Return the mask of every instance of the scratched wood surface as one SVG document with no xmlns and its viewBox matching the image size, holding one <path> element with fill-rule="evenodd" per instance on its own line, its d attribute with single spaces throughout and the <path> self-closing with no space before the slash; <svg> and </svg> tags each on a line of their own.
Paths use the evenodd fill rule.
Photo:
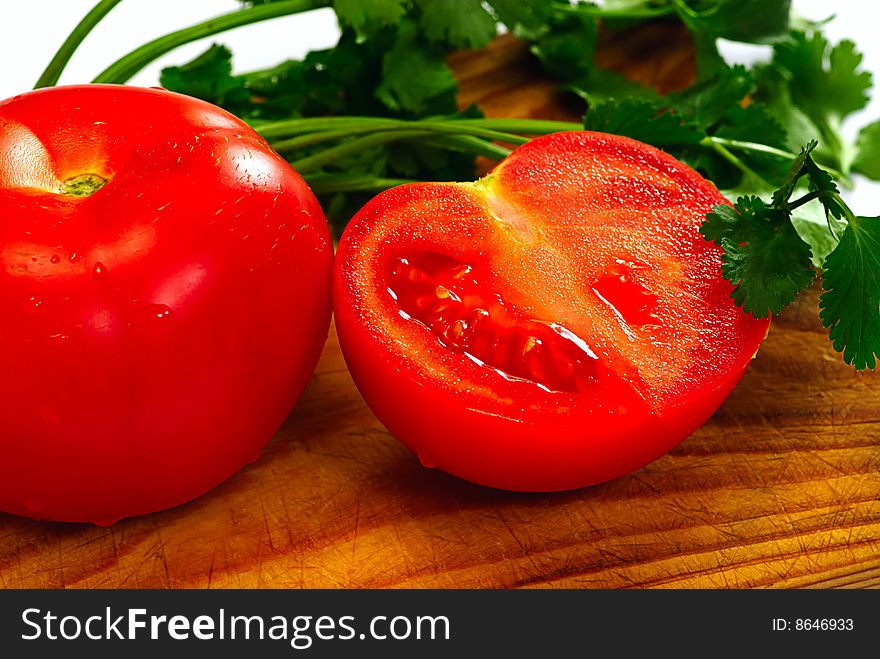
<svg viewBox="0 0 880 659">
<path fill-rule="evenodd" d="M 832 350 L 816 318 L 817 296 L 814 290 L 778 319 L 745 378 L 712 420 L 669 454 L 636 473 L 596 487 L 554 495 L 521 495 L 485 489 L 422 467 L 371 415 L 348 376 L 334 333 L 330 337 L 315 376 L 296 409 L 260 459 L 205 496 L 173 510 L 121 522 L 111 527 L 44 523 L 0 515 L 0 587 L 156 587 L 160 588 L 285 587 L 528 587 L 603 588 L 642 587 L 880 587 L 880 381 L 875 374 L 855 374 Z M 486 54 L 463 53 L 452 58 L 466 99 L 477 101 L 490 115 L 568 117 L 574 109 L 553 93 L 554 83 L 538 78 L 523 49 L 510 39 L 502 39 Z M 604 64 L 670 90 L 686 83 L 694 67 L 683 34 L 652 28 L 609 40 L 601 52 Z"/>
</svg>

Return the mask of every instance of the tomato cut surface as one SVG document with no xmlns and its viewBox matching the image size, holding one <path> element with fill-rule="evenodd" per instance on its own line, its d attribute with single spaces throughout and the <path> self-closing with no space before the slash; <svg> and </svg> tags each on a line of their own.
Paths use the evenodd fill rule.
<svg viewBox="0 0 880 659">
<path fill-rule="evenodd" d="M 484 179 L 475 183 L 405 185 L 377 196 L 351 221 L 339 245 L 335 278 L 335 313 L 341 344 L 356 384 L 380 420 L 425 462 L 477 483 L 514 490 L 559 490 L 583 486 L 619 476 L 661 455 L 704 423 L 736 384 L 767 331 L 768 323 L 745 315 L 730 299 L 731 286 L 720 277 L 720 250 L 703 240 L 697 229 L 709 209 L 725 200 L 714 187 L 689 168 L 652 147 L 624 138 L 588 132 L 569 132 L 536 139 L 516 151 Z"/>
</svg>

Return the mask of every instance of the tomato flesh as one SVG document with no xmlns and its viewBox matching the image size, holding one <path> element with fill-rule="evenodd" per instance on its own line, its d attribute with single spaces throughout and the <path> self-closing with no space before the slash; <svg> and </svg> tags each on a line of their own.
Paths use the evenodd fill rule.
<svg viewBox="0 0 880 659">
<path fill-rule="evenodd" d="M 618 476 L 657 458 L 704 423 L 738 381 L 766 333 L 768 323 L 745 315 L 730 299 L 731 286 L 720 277 L 720 252 L 697 231 L 706 212 L 725 199 L 695 172 L 656 149 L 625 138 L 574 131 L 537 139 L 517 150 L 484 179 L 475 183 L 405 185 L 378 196 L 351 221 L 340 243 L 334 280 L 335 312 L 341 345 L 356 384 L 380 420 L 425 462 L 477 483 L 514 490 L 557 490 L 583 486 Z"/>
</svg>

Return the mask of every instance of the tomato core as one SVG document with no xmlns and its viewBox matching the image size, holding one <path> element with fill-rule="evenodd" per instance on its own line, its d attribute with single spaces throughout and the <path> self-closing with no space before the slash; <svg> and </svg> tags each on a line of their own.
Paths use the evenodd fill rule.
<svg viewBox="0 0 880 659">
<path fill-rule="evenodd" d="M 107 179 L 96 174 L 88 173 L 66 179 L 62 184 L 61 189 L 62 194 L 75 197 L 86 197 L 92 195 L 100 189 L 107 183 Z"/>
<path fill-rule="evenodd" d="M 392 260 L 389 293 L 399 306 L 399 314 L 404 318 L 418 323 L 433 334 L 442 346 L 460 352 L 479 365 L 496 371 L 505 378 L 531 382 L 546 390 L 573 393 L 595 384 L 598 378 L 599 361 L 586 341 L 562 325 L 528 317 L 510 305 L 497 293 L 490 293 L 478 268 L 443 254 L 432 252 L 420 252 Z"/>
</svg>

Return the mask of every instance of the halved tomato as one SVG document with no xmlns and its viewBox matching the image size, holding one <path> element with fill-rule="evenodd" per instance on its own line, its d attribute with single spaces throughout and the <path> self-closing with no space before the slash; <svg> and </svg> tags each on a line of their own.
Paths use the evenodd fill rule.
<svg viewBox="0 0 880 659">
<path fill-rule="evenodd" d="M 549 491 L 575 488 L 611 479 L 641 467 L 678 444 L 709 418 L 737 383 L 767 332 L 768 322 L 747 315 L 730 300 L 731 287 L 720 275 L 720 251 L 697 232 L 707 212 L 726 199 L 695 171 L 653 147 L 622 137 L 586 132 L 567 132 L 536 139 L 517 150 L 485 178 L 475 183 L 407 185 L 390 190 L 370 201 L 349 224 L 339 245 L 334 287 L 336 320 L 340 341 L 355 383 L 380 421 L 427 464 L 471 481 L 509 490 Z"/>
</svg>

